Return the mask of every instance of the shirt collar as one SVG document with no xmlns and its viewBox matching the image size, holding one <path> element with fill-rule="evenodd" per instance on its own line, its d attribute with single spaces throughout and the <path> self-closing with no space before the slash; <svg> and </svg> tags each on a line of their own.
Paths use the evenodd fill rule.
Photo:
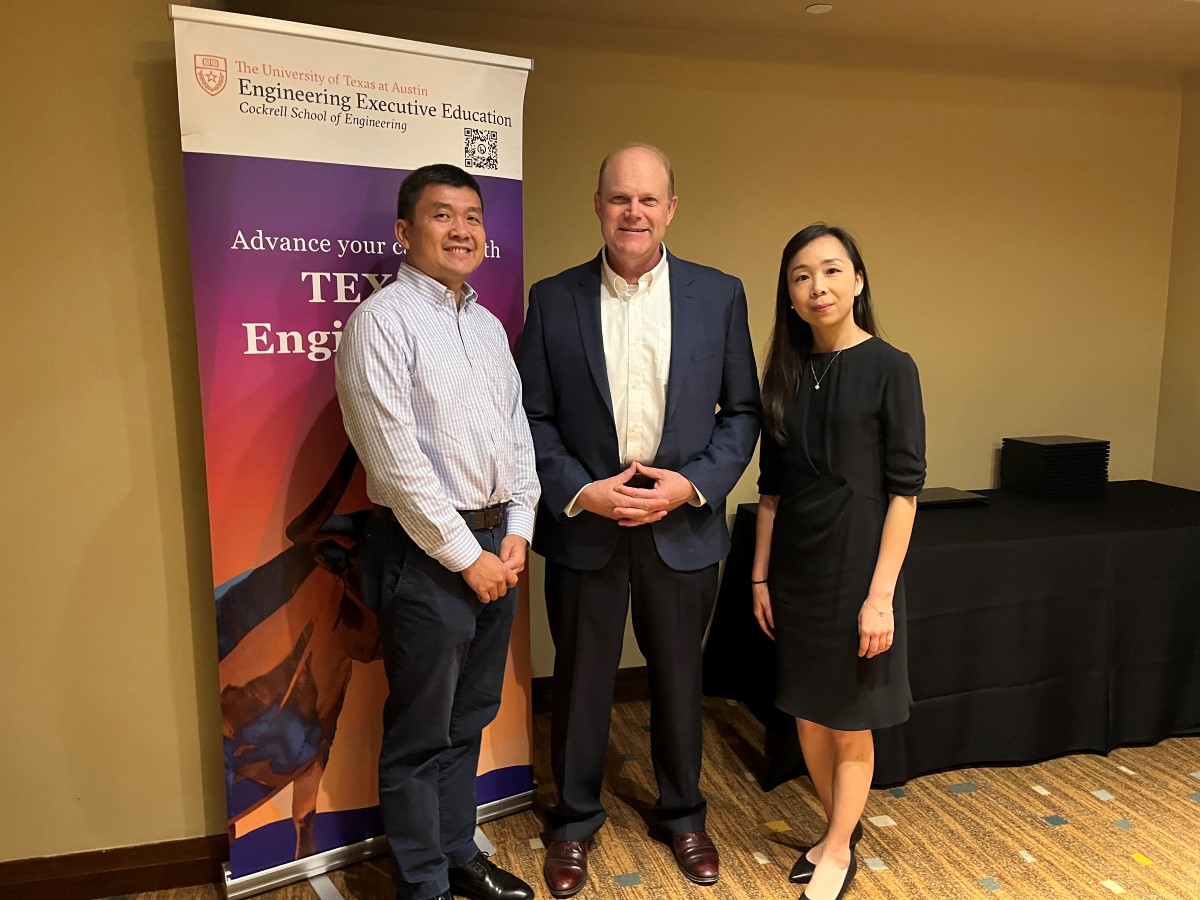
<svg viewBox="0 0 1200 900">
<path fill-rule="evenodd" d="M 603 249 L 601 255 L 601 276 L 604 283 L 618 299 L 629 299 L 641 289 L 649 290 L 657 282 L 664 282 L 668 277 L 668 262 L 665 244 L 660 244 L 661 258 L 654 268 L 640 277 L 636 283 L 630 284 L 610 267 L 607 261 L 607 248 Z"/>
<path fill-rule="evenodd" d="M 415 290 L 424 299 L 436 306 L 443 306 L 457 309 L 457 297 L 449 288 L 407 263 L 401 263 L 396 278 L 398 282 L 402 280 Z M 463 308 L 477 300 L 478 294 L 468 283 L 463 284 Z"/>
</svg>

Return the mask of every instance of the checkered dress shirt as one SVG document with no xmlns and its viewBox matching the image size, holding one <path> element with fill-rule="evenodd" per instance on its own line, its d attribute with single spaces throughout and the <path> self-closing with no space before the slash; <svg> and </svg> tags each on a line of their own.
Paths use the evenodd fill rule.
<svg viewBox="0 0 1200 900">
<path fill-rule="evenodd" d="M 480 546 L 457 511 L 509 502 L 507 533 L 531 540 L 540 487 L 537 479 L 533 443 L 522 405 L 521 383 L 502 324 L 477 302 L 476 291 L 464 284 L 461 308 L 451 290 L 405 263 L 394 281 L 364 301 L 349 318 L 336 359 L 337 392 L 347 432 L 365 467 L 369 499 L 390 509 L 416 544 L 452 571 L 462 571 L 480 555 Z"/>
</svg>

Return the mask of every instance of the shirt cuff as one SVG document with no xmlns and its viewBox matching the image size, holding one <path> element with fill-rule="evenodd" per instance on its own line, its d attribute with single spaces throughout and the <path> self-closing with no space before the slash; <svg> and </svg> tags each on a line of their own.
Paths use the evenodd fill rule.
<svg viewBox="0 0 1200 900">
<path fill-rule="evenodd" d="M 460 523 L 464 526 L 459 530 L 445 543 L 434 552 L 430 554 L 449 570 L 453 572 L 460 572 L 475 562 L 483 551 L 478 541 L 464 523 Z"/>
<path fill-rule="evenodd" d="M 509 508 L 506 534 L 522 537 L 531 545 L 534 528 L 535 514 L 526 507 L 513 504 Z"/>
<path fill-rule="evenodd" d="M 699 489 L 692 482 L 688 482 L 691 483 L 696 493 L 696 498 L 689 500 L 688 503 L 694 507 L 701 507 L 707 504 L 707 500 Z"/>
<path fill-rule="evenodd" d="M 570 519 L 576 516 L 584 510 L 576 506 L 578 500 L 584 489 L 591 485 L 589 483 L 582 486 L 564 510 L 565 513 Z"/>
</svg>

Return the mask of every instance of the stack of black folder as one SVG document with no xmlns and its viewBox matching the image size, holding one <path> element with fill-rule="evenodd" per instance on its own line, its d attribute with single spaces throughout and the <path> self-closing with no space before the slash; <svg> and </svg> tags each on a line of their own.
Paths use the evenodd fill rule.
<svg viewBox="0 0 1200 900">
<path fill-rule="evenodd" d="M 1061 435 L 1003 438 L 1001 451 L 1000 484 L 1003 489 L 1050 499 L 1101 499 L 1106 491 L 1110 445 L 1108 441 Z"/>
</svg>

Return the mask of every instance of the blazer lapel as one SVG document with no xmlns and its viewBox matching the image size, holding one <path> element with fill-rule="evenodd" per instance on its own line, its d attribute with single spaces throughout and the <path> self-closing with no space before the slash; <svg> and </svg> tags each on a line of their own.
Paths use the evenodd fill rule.
<svg viewBox="0 0 1200 900">
<path fill-rule="evenodd" d="M 610 418 L 613 418 L 613 407 L 605 358 L 600 308 L 600 264 L 598 255 L 575 288 L 574 297 L 581 337 L 590 372 L 606 405 Z"/>
<path fill-rule="evenodd" d="M 685 382 L 692 342 L 690 325 L 697 311 L 692 292 L 692 276 L 686 264 L 668 252 L 671 312 L 671 349 L 664 417 L 664 430 L 670 422 Z"/>
</svg>

